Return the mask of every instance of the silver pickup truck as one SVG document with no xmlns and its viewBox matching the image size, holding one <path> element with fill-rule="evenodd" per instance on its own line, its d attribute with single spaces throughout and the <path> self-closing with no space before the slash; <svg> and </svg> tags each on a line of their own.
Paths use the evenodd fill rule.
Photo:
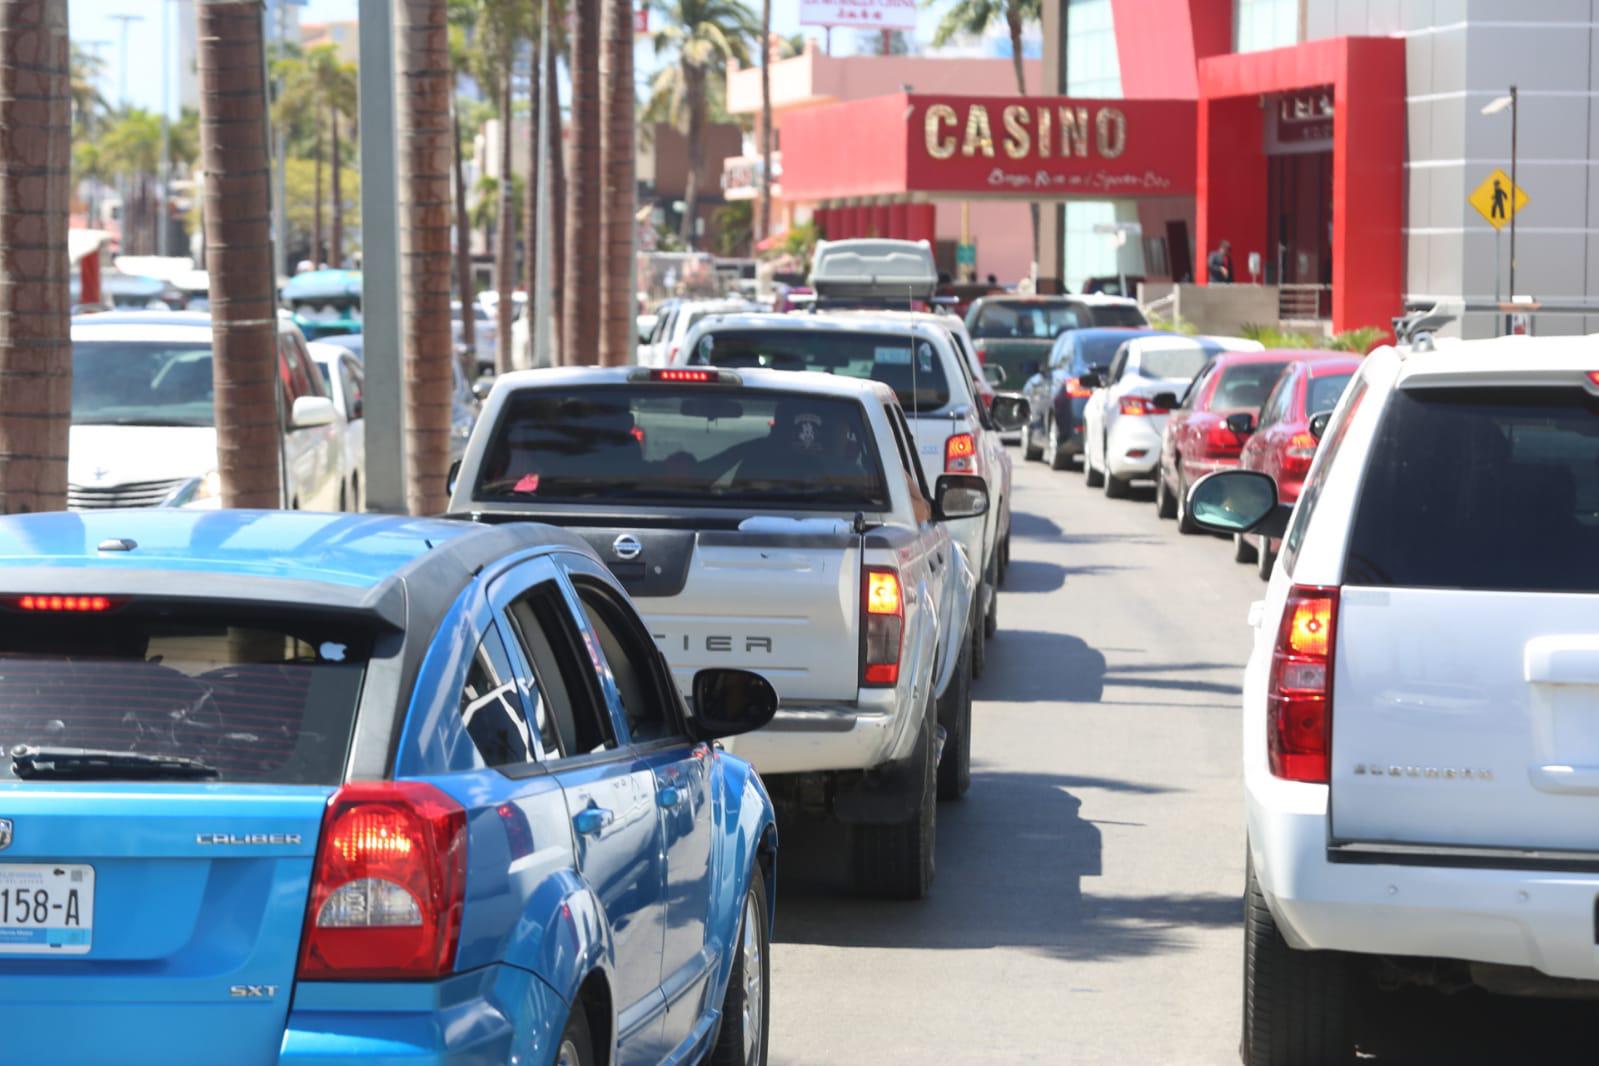
<svg viewBox="0 0 1599 1066">
<path fill-rule="evenodd" d="M 852 872 L 859 890 L 904 899 L 924 896 L 932 881 L 937 799 L 958 799 L 970 784 L 972 569 L 946 523 L 984 514 L 990 502 L 983 478 L 946 474 L 929 487 L 917 456 L 916 438 L 891 388 L 878 382 L 785 371 L 632 367 L 537 370 L 503 375 L 494 385 L 452 487 L 451 512 L 481 521 L 540 520 L 572 528 L 594 547 L 630 593 L 686 692 L 695 672 L 710 665 L 759 671 L 775 685 L 783 705 L 771 725 L 727 745 L 755 764 L 780 804 L 824 811 L 850 827 Z"/>
</svg>

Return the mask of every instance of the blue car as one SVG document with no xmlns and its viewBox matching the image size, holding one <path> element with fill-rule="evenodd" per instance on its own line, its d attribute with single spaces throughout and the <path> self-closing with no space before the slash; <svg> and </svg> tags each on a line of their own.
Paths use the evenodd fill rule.
<svg viewBox="0 0 1599 1066">
<path fill-rule="evenodd" d="M 552 527 L 280 511 L 43 513 L 0 520 L 0 1061 L 47 1064 L 460 1063 L 611 1064 L 706 1061 L 743 1066 L 765 1062 L 776 837 L 771 802 L 753 769 L 714 742 L 769 722 L 777 697 L 764 678 L 735 669 L 701 671 L 688 704 L 623 590 L 582 540 Z"/>
</svg>

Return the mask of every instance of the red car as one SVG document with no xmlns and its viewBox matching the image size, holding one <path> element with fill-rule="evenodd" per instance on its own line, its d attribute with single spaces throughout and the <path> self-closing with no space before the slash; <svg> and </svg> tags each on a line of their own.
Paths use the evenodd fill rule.
<svg viewBox="0 0 1599 1066">
<path fill-rule="evenodd" d="M 1360 357 L 1344 354 L 1323 353 L 1314 358 L 1292 364 L 1282 375 L 1261 407 L 1256 426 L 1242 452 L 1238 466 L 1268 474 L 1276 481 L 1279 500 L 1292 505 L 1298 498 L 1316 450 L 1318 438 L 1309 431 L 1310 420 L 1316 414 L 1333 410 L 1361 363 Z M 1262 544 L 1260 538 L 1239 539 L 1237 558 L 1242 562 L 1256 562 L 1262 579 L 1269 578 L 1280 544 L 1274 539 Z"/>
<path fill-rule="evenodd" d="M 1249 434 L 1237 432 L 1226 424 L 1229 416 L 1241 413 L 1256 414 L 1286 366 L 1297 360 L 1315 357 L 1324 353 L 1276 350 L 1260 352 L 1222 353 L 1213 358 L 1195 378 L 1165 426 L 1156 483 L 1155 506 L 1161 518 L 1177 518 L 1181 533 L 1198 532 L 1186 510 L 1187 488 L 1206 474 L 1237 465 Z"/>
</svg>

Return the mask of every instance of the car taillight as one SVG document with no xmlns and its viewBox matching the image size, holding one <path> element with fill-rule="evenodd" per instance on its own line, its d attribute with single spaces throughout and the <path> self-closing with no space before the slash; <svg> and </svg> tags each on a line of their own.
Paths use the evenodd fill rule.
<svg viewBox="0 0 1599 1066">
<path fill-rule="evenodd" d="M 863 608 L 864 648 L 861 683 L 863 687 L 893 687 L 898 683 L 903 623 L 903 599 L 898 571 L 892 568 L 868 567 L 863 572 Z"/>
<path fill-rule="evenodd" d="M 461 805 L 431 784 L 397 781 L 347 784 L 332 797 L 324 814 L 297 976 L 307 980 L 429 979 L 450 972 L 459 937 L 464 896 L 467 839 L 465 813 Z"/>
<path fill-rule="evenodd" d="M 945 457 L 945 474 L 970 474 L 975 472 L 975 439 L 971 433 L 959 433 L 951 436 L 946 440 Z"/>
<path fill-rule="evenodd" d="M 1268 748 L 1271 773 L 1287 780 L 1321 783 L 1329 781 L 1331 725 L 1331 698 L 1339 589 L 1295 585 L 1288 595 L 1271 663 L 1268 690 Z"/>
<path fill-rule="evenodd" d="M 1308 432 L 1298 432 L 1288 441 L 1283 454 L 1282 466 L 1284 473 L 1297 476 L 1302 476 L 1307 473 L 1315 455 L 1317 446 L 1317 439 Z"/>
<path fill-rule="evenodd" d="M 1119 402 L 1119 410 L 1122 415 L 1139 416 L 1166 414 L 1171 409 L 1156 404 L 1152 399 L 1136 396 L 1124 396 Z"/>
<path fill-rule="evenodd" d="M 1243 445 L 1242 438 L 1223 422 L 1215 422 L 1208 426 L 1204 440 L 1204 450 L 1207 457 L 1225 457 L 1240 455 Z"/>
<path fill-rule="evenodd" d="M 59 613 L 99 613 L 108 611 L 119 605 L 118 601 L 102 595 L 78 595 L 32 594 L 16 598 L 13 603 L 17 610 L 32 612 Z"/>
<path fill-rule="evenodd" d="M 980 365 L 986 364 L 987 346 L 985 342 L 978 341 L 974 343 L 974 350 Z"/>
<path fill-rule="evenodd" d="M 1084 399 L 1092 396 L 1092 390 L 1083 386 L 1078 377 L 1071 377 L 1066 380 L 1064 389 L 1066 397 L 1074 399 Z"/>
</svg>

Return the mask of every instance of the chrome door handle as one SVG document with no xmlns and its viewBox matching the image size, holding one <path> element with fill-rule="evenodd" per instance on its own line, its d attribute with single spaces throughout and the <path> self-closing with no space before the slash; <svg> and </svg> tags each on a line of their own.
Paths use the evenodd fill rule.
<svg viewBox="0 0 1599 1066">
<path fill-rule="evenodd" d="M 609 810 L 592 806 L 576 814 L 573 820 L 575 829 L 580 835 L 591 836 L 597 835 L 614 821 L 614 814 Z"/>
<path fill-rule="evenodd" d="M 657 805 L 665 810 L 677 807 L 683 800 L 682 790 L 675 786 L 668 785 L 657 791 Z"/>
</svg>

